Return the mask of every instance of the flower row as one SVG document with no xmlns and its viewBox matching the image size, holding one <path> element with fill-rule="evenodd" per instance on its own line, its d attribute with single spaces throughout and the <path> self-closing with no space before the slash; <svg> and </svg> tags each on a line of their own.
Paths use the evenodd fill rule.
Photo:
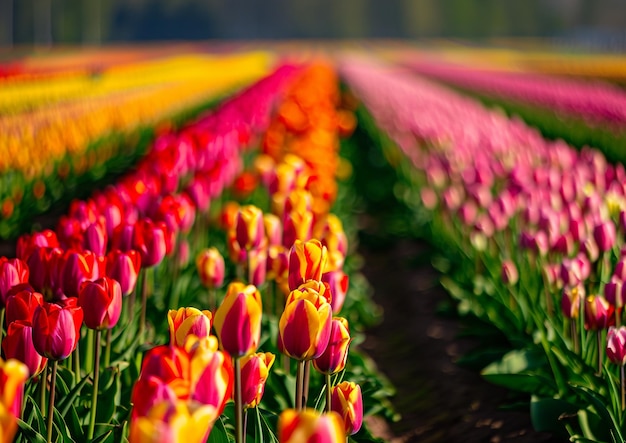
<svg viewBox="0 0 626 443">
<path fill-rule="evenodd" d="M 408 203 L 415 208 L 417 198 L 430 215 L 432 232 L 454 246 L 462 261 L 445 286 L 478 316 L 496 325 L 515 345 L 523 345 L 482 371 L 487 378 L 533 394 L 533 410 L 542 411 L 556 398 L 561 412 L 577 411 L 577 424 L 566 427 L 573 437 L 599 438 L 604 425 L 617 438 L 623 434 L 624 406 L 616 392 L 617 367 L 623 367 L 623 332 L 609 331 L 608 327 L 623 323 L 623 253 L 626 207 L 623 165 L 609 165 L 601 154 L 587 149 L 579 153 L 563 143 L 544 141 L 535 131 L 433 83 L 398 72 L 372 62 L 350 60 L 341 69 L 353 91 L 365 102 L 376 123 L 411 161 L 413 167 L 404 169 L 412 185 L 419 185 L 419 195 L 407 191 Z M 547 382 L 540 387 L 525 385 L 512 375 L 543 377 Z M 600 426 L 592 423 L 599 415 L 605 419 Z M 617 366 L 606 365 L 604 354 Z M 539 354 L 539 363 L 531 360 Z"/>
</svg>

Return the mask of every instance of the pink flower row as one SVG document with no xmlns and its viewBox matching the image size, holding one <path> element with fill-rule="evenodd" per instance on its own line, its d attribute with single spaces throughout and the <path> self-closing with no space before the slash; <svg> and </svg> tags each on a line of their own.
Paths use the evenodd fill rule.
<svg viewBox="0 0 626 443">
<path fill-rule="evenodd" d="M 525 72 L 515 72 L 472 68 L 461 64 L 454 64 L 435 59 L 428 59 L 415 56 L 404 60 L 403 64 L 417 73 L 461 87 L 548 108 L 566 114 L 579 117 L 596 124 L 601 123 L 622 124 L 626 123 L 626 93 L 619 88 L 606 83 L 585 81 Z"/>
</svg>

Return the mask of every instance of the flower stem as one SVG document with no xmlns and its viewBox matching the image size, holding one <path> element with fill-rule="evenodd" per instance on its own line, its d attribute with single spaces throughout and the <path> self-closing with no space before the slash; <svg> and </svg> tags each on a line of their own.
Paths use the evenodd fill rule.
<svg viewBox="0 0 626 443">
<path fill-rule="evenodd" d="M 93 440 L 95 426 L 97 405 L 98 393 L 100 361 L 101 337 L 101 330 L 96 330 L 94 341 L 95 350 L 94 365 L 94 371 L 93 392 L 91 402 L 90 420 L 87 438 L 89 441 Z"/>
<path fill-rule="evenodd" d="M 332 386 L 331 379 L 331 375 L 329 374 L 325 374 L 326 392 L 326 399 L 325 412 L 330 412 L 331 408 L 331 384 Z"/>
<path fill-rule="evenodd" d="M 104 366 L 107 367 L 110 365 L 111 344 L 112 336 L 112 329 L 108 329 L 107 331 L 106 338 L 105 350 L 104 359 Z"/>
<path fill-rule="evenodd" d="M 236 356 L 235 361 L 235 387 L 235 403 L 236 425 L 236 443 L 243 443 L 243 412 L 242 397 L 241 374 L 241 365 L 240 358 Z"/>
<path fill-rule="evenodd" d="M 93 371 L 94 353 L 94 331 L 91 329 L 87 329 L 87 344 L 85 360 L 85 367 L 86 375 Z"/>
<path fill-rule="evenodd" d="M 47 372 L 48 368 L 46 367 L 40 375 L 39 385 L 40 397 L 40 407 L 42 416 L 46 416 L 46 401 L 45 403 L 46 398 L 47 376 Z"/>
<path fill-rule="evenodd" d="M 143 274 L 141 294 L 141 311 L 140 318 L 139 335 L 143 338 L 145 330 L 146 324 L 146 319 L 147 301 L 148 293 L 149 277 L 151 273 L 152 268 L 146 268 L 142 270 Z"/>
<path fill-rule="evenodd" d="M 208 289 L 208 307 L 210 311 L 214 310 L 217 306 L 216 288 L 212 287 Z"/>
<path fill-rule="evenodd" d="M 307 360 L 305 361 L 304 370 L 303 382 L 302 399 L 302 408 L 306 408 L 308 398 L 309 386 L 310 376 L 310 372 L 311 360 Z"/>
<path fill-rule="evenodd" d="M 81 376 L 80 355 L 79 350 L 79 346 L 76 346 L 76 348 L 74 352 L 73 365 L 74 363 L 74 371 L 75 381 L 77 385 L 80 381 Z"/>
<path fill-rule="evenodd" d="M 603 353 L 602 342 L 602 334 L 601 330 L 597 330 L 596 333 L 597 340 L 598 360 L 598 368 L 597 375 L 600 376 L 602 375 Z"/>
<path fill-rule="evenodd" d="M 57 369 L 58 365 L 58 361 L 54 360 L 52 364 L 51 373 L 51 382 L 49 400 L 48 405 L 47 428 L 47 443 L 51 443 L 52 441 L 53 420 L 54 410 L 54 404 L 56 384 Z"/>
<path fill-rule="evenodd" d="M 0 309 L 0 340 L 2 339 L 4 331 L 3 332 L 4 328 L 5 310 L 5 306 Z"/>
<path fill-rule="evenodd" d="M 295 407 L 297 411 L 301 411 L 303 406 L 302 402 L 303 398 L 303 392 L 304 370 L 304 361 L 298 359 L 297 363 L 296 382 Z"/>
<path fill-rule="evenodd" d="M 624 395 L 626 391 L 626 386 L 624 386 L 624 365 L 621 365 L 620 368 L 619 374 L 620 390 L 622 394 L 622 410 L 623 412 L 625 405 L 626 407 L 626 396 Z"/>
</svg>

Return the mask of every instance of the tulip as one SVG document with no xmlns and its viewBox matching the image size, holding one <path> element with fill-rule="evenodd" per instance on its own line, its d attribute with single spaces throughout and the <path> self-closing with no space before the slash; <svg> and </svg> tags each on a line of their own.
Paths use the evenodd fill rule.
<svg viewBox="0 0 626 443">
<path fill-rule="evenodd" d="M 14 295 L 10 295 L 7 299 L 6 308 L 6 321 L 8 326 L 15 321 L 22 320 L 31 323 L 32 321 L 34 311 L 37 306 L 41 306 L 44 301 L 42 294 L 28 290 L 23 290 Z"/>
<path fill-rule="evenodd" d="M 607 301 L 607 300 L 599 296 L 590 295 L 585 300 L 585 328 L 588 330 L 600 330 L 608 328 L 612 312 L 612 308 Z"/>
<path fill-rule="evenodd" d="M 104 277 L 91 282 L 84 282 L 82 286 L 78 297 L 78 301 L 83 311 L 85 324 L 88 328 L 97 330 L 110 329 L 116 325 L 120 317 L 122 304 L 122 295 L 120 283 L 113 279 L 108 277 Z"/>
<path fill-rule="evenodd" d="M 291 291 L 295 290 L 304 282 L 308 280 L 320 280 L 325 270 L 327 259 L 327 249 L 317 240 L 302 241 L 296 240 L 289 253 L 289 287 Z"/>
<path fill-rule="evenodd" d="M 248 256 L 249 257 L 248 264 L 249 267 L 248 272 L 248 283 L 255 286 L 260 286 L 266 281 L 267 265 L 267 248 L 257 248 L 249 251 Z"/>
<path fill-rule="evenodd" d="M 248 250 L 256 248 L 260 246 L 265 235 L 263 221 L 263 213 L 258 207 L 251 205 L 247 205 L 240 208 L 237 214 L 235 225 L 236 240 L 242 250 Z"/>
<path fill-rule="evenodd" d="M 211 312 L 207 310 L 201 311 L 193 307 L 184 307 L 177 310 L 170 310 L 168 313 L 168 320 L 170 336 L 170 344 L 180 347 L 184 346 L 188 336 L 193 335 L 202 338 L 210 335 L 212 316 Z"/>
<path fill-rule="evenodd" d="M 106 276 L 115 280 L 120 284 L 121 291 L 123 296 L 127 296 L 132 293 L 135 289 L 141 267 L 141 255 L 136 251 L 131 249 L 125 252 L 119 249 L 115 249 L 108 253 L 106 263 Z"/>
<path fill-rule="evenodd" d="M 225 269 L 224 258 L 214 246 L 203 250 L 199 253 L 196 259 L 196 265 L 202 284 L 206 287 L 211 289 L 221 287 L 224 281 Z"/>
<path fill-rule="evenodd" d="M 131 419 L 129 441 L 131 443 L 150 443 L 173 442 L 202 443 L 206 441 L 215 421 L 219 416 L 215 408 L 209 405 L 203 405 L 196 402 L 187 402 L 178 400 L 174 402 L 164 401 L 159 402 L 150 408 L 146 415 Z"/>
<path fill-rule="evenodd" d="M 622 365 L 626 364 L 626 327 L 623 326 L 619 328 L 610 327 L 607 336 L 606 354 L 611 362 L 617 365 Z"/>
<path fill-rule="evenodd" d="M 51 282 L 58 295 L 61 290 L 63 296 L 70 297 L 77 297 L 83 282 L 98 278 L 99 272 L 95 254 L 90 251 L 79 252 L 70 250 L 59 262 L 58 275 L 60 280 Z"/>
<path fill-rule="evenodd" d="M 238 215 L 240 208 L 238 203 L 231 201 L 224 203 L 220 217 L 220 226 L 225 230 L 229 230 L 234 229 L 237 221 Z"/>
<path fill-rule="evenodd" d="M 278 441 L 281 443 L 312 443 L 316 442 L 333 443 L 344 443 L 346 439 L 344 429 L 344 425 L 340 415 L 335 412 L 331 412 L 326 414 L 320 414 L 316 411 L 312 409 L 305 409 L 301 411 L 297 411 L 293 409 L 287 409 L 280 414 L 278 422 Z"/>
<path fill-rule="evenodd" d="M 108 239 L 106 227 L 97 222 L 90 225 L 82 236 L 83 243 L 82 245 L 85 250 L 91 251 L 98 256 L 102 256 L 106 254 L 107 243 Z"/>
<path fill-rule="evenodd" d="M 18 239 L 16 247 L 17 257 L 24 261 L 28 261 L 28 259 L 34 250 L 38 248 L 55 248 L 60 246 L 60 245 L 55 232 L 48 229 L 43 231 L 35 233 L 31 235 L 25 234 Z"/>
<path fill-rule="evenodd" d="M 0 257 L 0 298 L 1 306 L 5 306 L 6 302 L 7 294 L 11 288 L 19 284 L 27 283 L 29 280 L 29 268 L 25 262 L 16 258 L 12 259 L 8 259 L 4 257 Z"/>
<path fill-rule="evenodd" d="M 17 418 L 21 418 L 24 390 L 24 385 L 29 375 L 27 367 L 20 361 L 13 359 L 9 359 L 5 361 L 0 360 L 0 402 L 7 412 Z M 11 441 L 7 439 L 2 441 Z"/>
<path fill-rule="evenodd" d="M 0 440 L 4 443 L 9 443 L 13 441 L 18 429 L 17 418 L 0 402 Z"/>
<path fill-rule="evenodd" d="M 142 374 L 134 384 L 131 396 L 132 409 L 131 414 L 131 420 L 137 417 L 146 416 L 151 408 L 156 404 L 164 400 L 171 402 L 175 402 L 178 398 L 175 393 L 172 387 L 156 376 Z"/>
<path fill-rule="evenodd" d="M 238 281 L 229 285 L 224 300 L 215 313 L 214 322 L 214 327 L 222 348 L 233 357 L 239 357 L 250 354 L 256 350 L 260 339 L 262 306 L 260 293 L 255 286 L 250 285 L 246 286 Z"/>
<path fill-rule="evenodd" d="M 330 336 L 331 327 L 332 309 L 326 298 L 310 287 L 302 290 L 296 290 L 291 292 L 287 300 L 285 308 L 279 322 L 279 329 L 278 346 L 280 351 L 297 360 L 309 360 L 319 357 L 327 347 Z"/>
<path fill-rule="evenodd" d="M 508 286 L 514 286 L 517 282 L 519 278 L 519 274 L 518 273 L 517 268 L 513 262 L 509 260 L 507 260 L 502 263 L 502 268 L 501 277 L 504 284 Z"/>
<path fill-rule="evenodd" d="M 277 245 L 281 245 L 281 241 L 283 236 L 282 224 L 279 217 L 275 215 L 270 213 L 265 213 L 263 217 L 264 228 L 267 240 L 269 246 Z"/>
<path fill-rule="evenodd" d="M 347 319 L 340 317 L 334 317 L 331 322 L 331 326 L 329 342 L 325 350 L 320 356 L 313 360 L 313 365 L 318 372 L 327 375 L 331 375 L 341 371 L 345 368 L 348 354 L 348 350 L 351 339 Z"/>
<path fill-rule="evenodd" d="M 359 431 L 361 427 L 363 418 L 363 403 L 360 385 L 346 381 L 343 382 L 333 387 L 331 394 L 331 410 L 337 412 L 342 418 L 346 435 L 352 435 Z"/>
<path fill-rule="evenodd" d="M 601 252 L 605 252 L 611 250 L 615 243 L 616 239 L 616 229 L 614 223 L 610 221 L 606 221 L 595 226 L 593 230 L 593 236 Z"/>
<path fill-rule="evenodd" d="M 5 358 L 19 360 L 27 366 L 30 378 L 38 375 L 46 368 L 47 359 L 39 354 L 36 350 L 34 346 L 32 334 L 32 327 L 29 321 L 17 320 L 9 323 L 7 334 L 2 341 L 2 348 Z"/>
<path fill-rule="evenodd" d="M 621 326 L 617 329 L 610 326 L 607 336 L 606 354 L 611 362 L 620 366 L 621 406 L 622 412 L 626 406 L 626 391 L 624 371 L 624 366 L 626 363 L 626 327 Z"/>
<path fill-rule="evenodd" d="M 337 314 L 341 311 L 346 297 L 349 285 L 349 276 L 339 269 L 338 271 L 325 272 L 322 276 L 322 282 L 328 284 L 331 296 L 330 302 L 333 313 Z"/>
<path fill-rule="evenodd" d="M 283 229 L 283 239 L 282 244 L 286 247 L 291 247 L 297 240 L 302 241 L 306 241 L 310 239 L 312 231 L 313 221 L 313 213 L 310 211 L 304 211 L 300 212 L 296 211 L 286 212 L 283 221 L 284 228 Z"/>
<path fill-rule="evenodd" d="M 257 353 L 241 358 L 242 399 L 243 408 L 255 408 L 260 402 L 264 393 L 265 385 L 270 369 L 274 362 L 275 358 L 274 354 L 268 352 L 266 353 Z"/>
<path fill-rule="evenodd" d="M 153 377 L 159 380 L 170 388 L 174 395 L 178 398 L 184 399 L 188 398 L 193 391 L 191 389 L 190 371 L 191 363 L 189 355 L 185 349 L 174 346 L 162 345 L 151 349 L 147 352 L 144 358 L 140 375 L 140 379 L 149 379 Z M 146 397 L 146 393 L 134 388 L 131 400 L 137 410 L 137 414 L 148 409 L 146 402 L 150 403 L 151 399 Z"/>
<path fill-rule="evenodd" d="M 80 329 L 83 319 L 83 313 L 82 308 L 78 306 L 76 298 L 70 298 L 65 301 L 63 305 L 45 302 L 36 308 L 33 315 L 33 342 L 36 350 L 43 356 L 53 360 L 62 360 L 68 357 L 76 348 L 80 335 Z"/>
<path fill-rule="evenodd" d="M 153 222 L 149 219 L 144 219 L 138 221 L 135 225 L 133 236 L 133 248 L 140 252 L 141 258 L 141 263 L 143 267 L 148 268 L 158 265 L 163 259 L 168 251 L 168 246 L 167 237 L 169 234 L 167 228 L 163 222 Z"/>
<path fill-rule="evenodd" d="M 201 403 L 214 406 L 219 414 L 221 414 L 233 391 L 234 375 L 232 361 L 228 354 L 219 350 L 217 337 L 211 336 L 201 338 L 189 336 L 185 344 L 185 349 L 190 357 L 190 395 L 192 399 Z"/>
</svg>

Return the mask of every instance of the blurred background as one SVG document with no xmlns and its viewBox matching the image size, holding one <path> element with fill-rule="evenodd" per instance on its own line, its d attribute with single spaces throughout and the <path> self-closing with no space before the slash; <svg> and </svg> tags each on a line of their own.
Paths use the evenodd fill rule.
<svg viewBox="0 0 626 443">
<path fill-rule="evenodd" d="M 287 39 L 434 38 L 491 39 L 503 37 L 541 37 L 562 45 L 569 44 L 607 51 L 623 51 L 626 47 L 626 8 L 623 0 L 328 0 L 40 0 L 0 0 L 0 46 L 68 44 L 101 44 L 128 41 L 231 39 Z"/>
</svg>

